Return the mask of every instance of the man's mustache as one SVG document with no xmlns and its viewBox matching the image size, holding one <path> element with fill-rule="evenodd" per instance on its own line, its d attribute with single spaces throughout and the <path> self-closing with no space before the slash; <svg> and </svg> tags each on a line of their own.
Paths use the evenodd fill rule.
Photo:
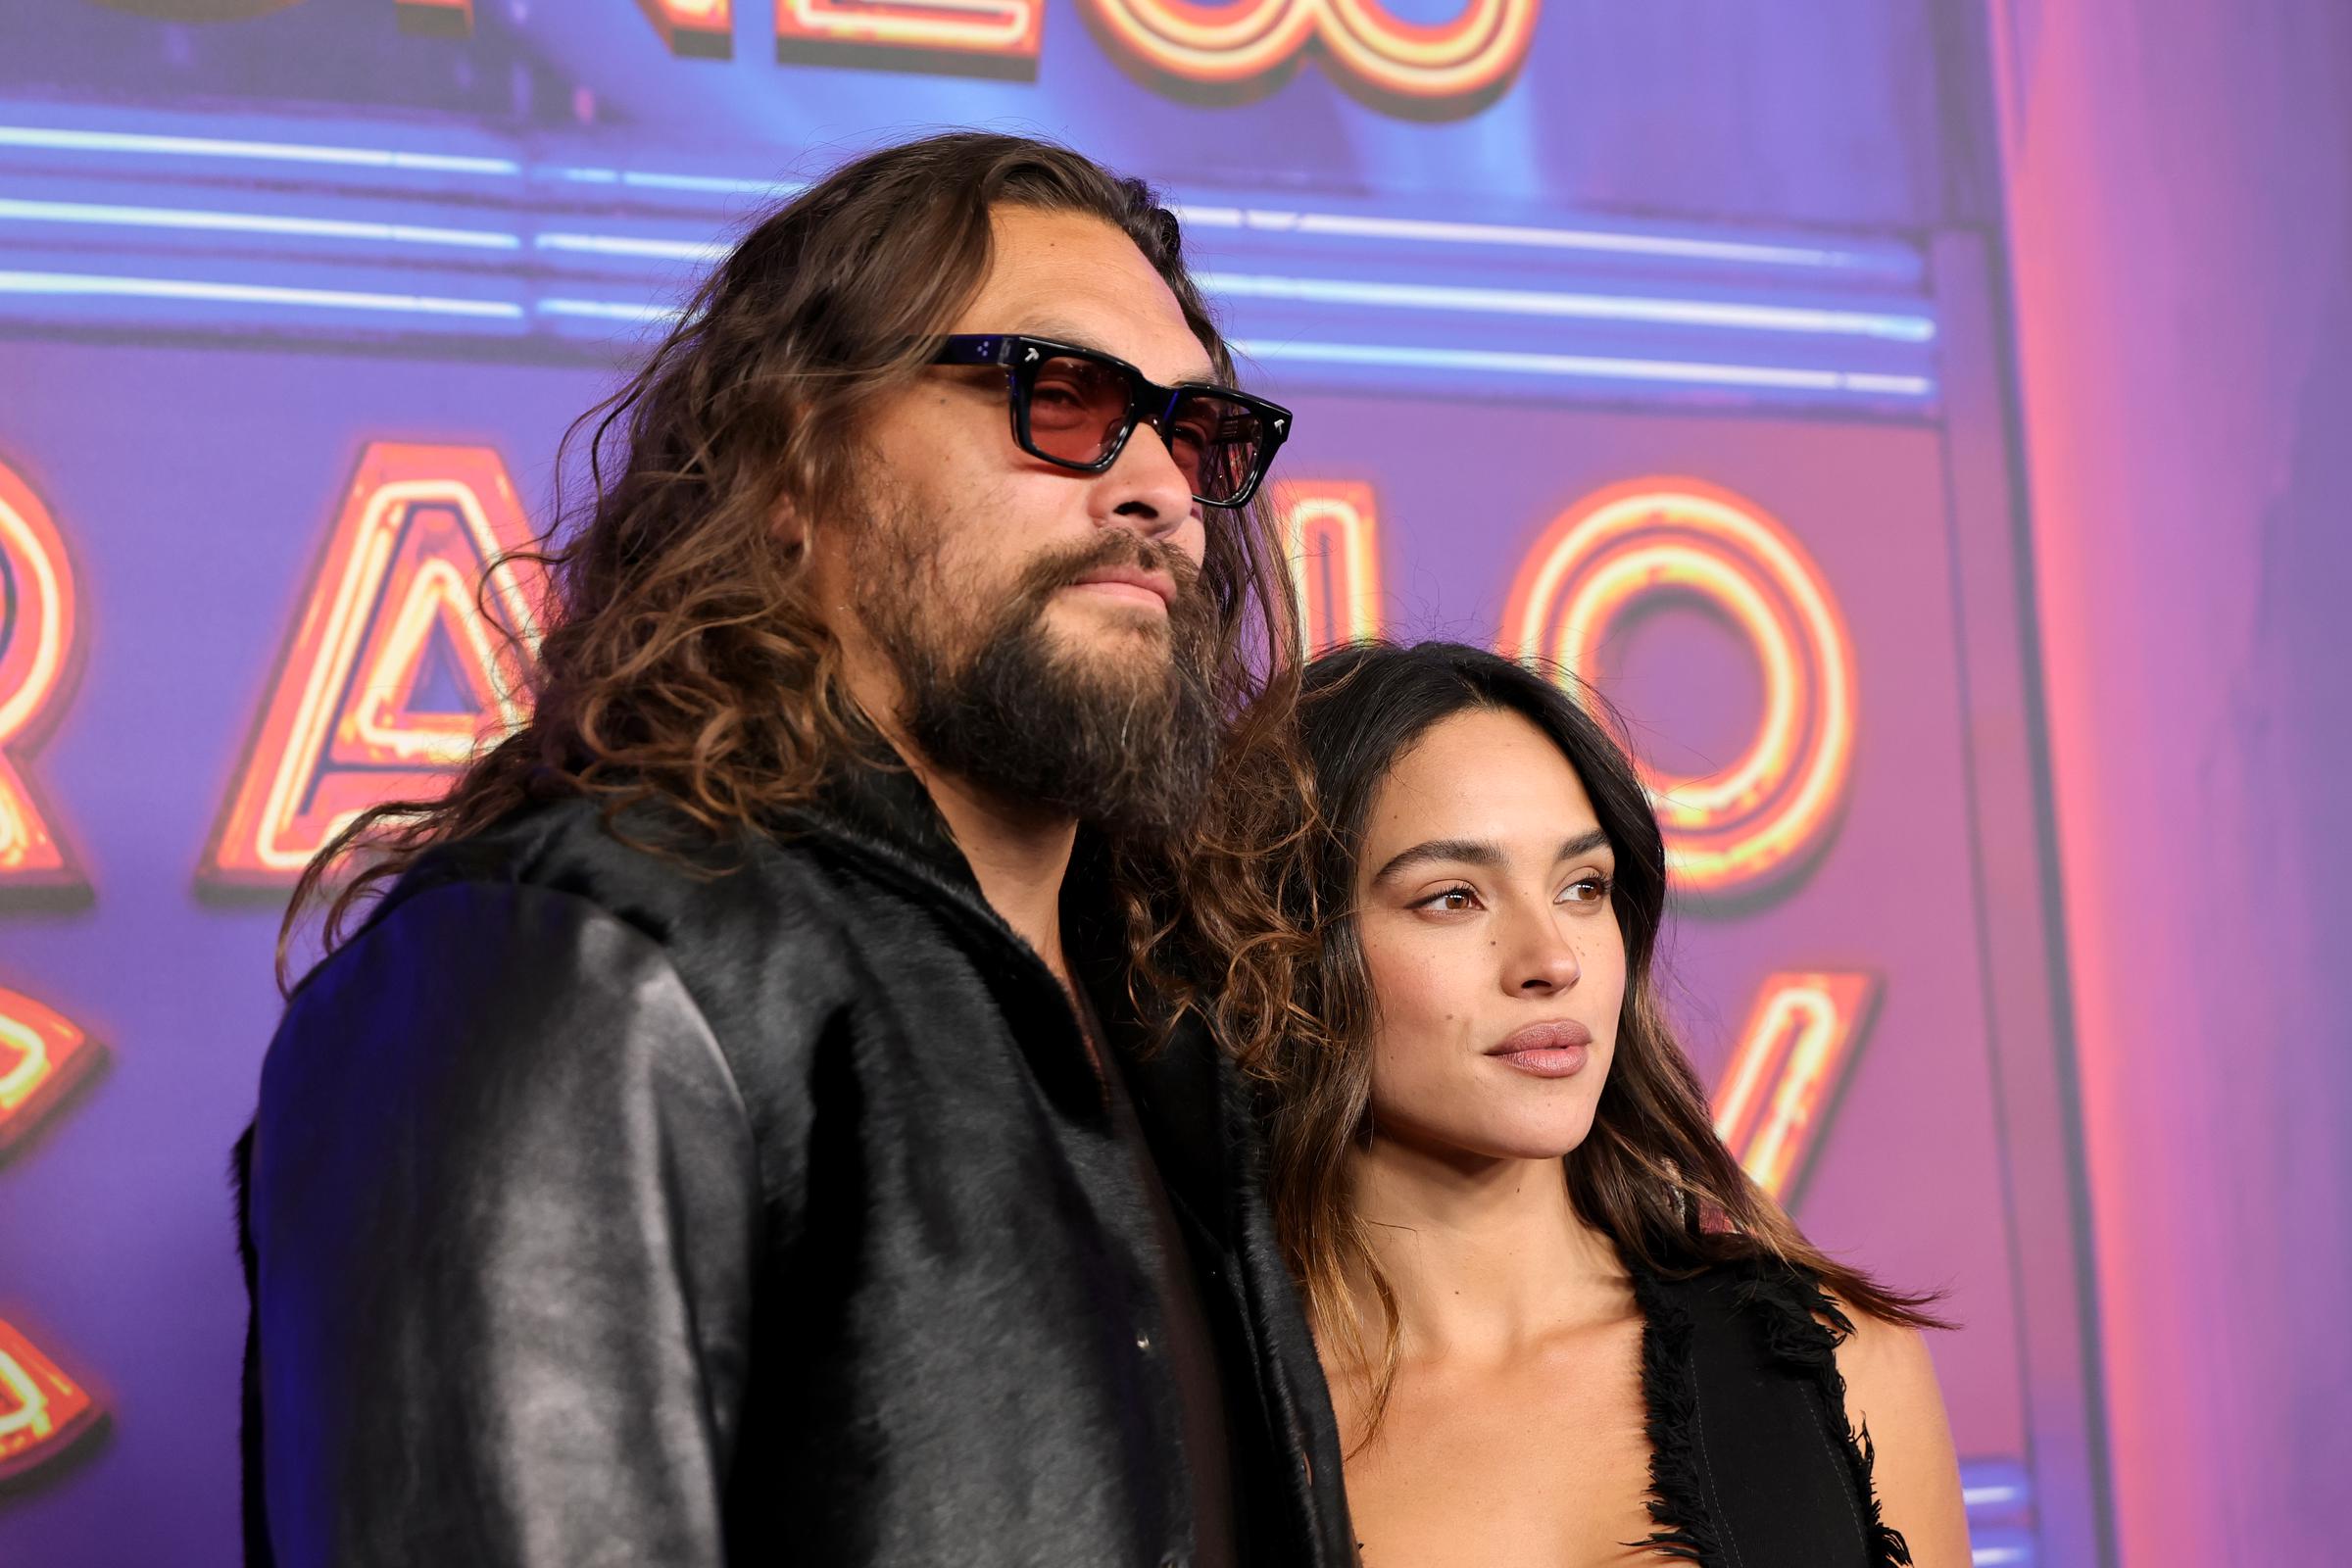
<svg viewBox="0 0 2352 1568">
<path fill-rule="evenodd" d="M 1015 590 L 1015 599 L 1040 605 L 1054 592 L 1074 584 L 1087 575 L 1105 567 L 1125 565 L 1168 575 L 1176 586 L 1176 601 L 1170 610 L 1198 613 L 1200 567 L 1184 553 L 1124 529 L 1108 532 L 1089 544 L 1040 560 L 1024 570 Z"/>
</svg>

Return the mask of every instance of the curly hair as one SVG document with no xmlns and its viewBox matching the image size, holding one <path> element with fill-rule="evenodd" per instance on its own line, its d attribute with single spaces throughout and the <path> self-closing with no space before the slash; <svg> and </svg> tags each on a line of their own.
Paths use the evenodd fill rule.
<svg viewBox="0 0 2352 1568">
<path fill-rule="evenodd" d="M 1892 1323 L 1941 1327 L 1925 1309 L 1936 1298 L 1896 1293 L 1822 1253 L 1743 1170 L 1715 1131 L 1702 1083 L 1675 1039 L 1661 1002 L 1654 960 L 1669 891 L 1662 832 L 1631 761 L 1598 717 L 1599 698 L 1567 676 L 1456 643 L 1372 643 L 1328 652 L 1307 667 L 1295 705 L 1295 723 L 1248 728 L 1228 752 L 1183 899 L 1174 903 L 1164 934 L 1183 960 L 1169 963 L 1181 1005 L 1200 1014 L 1260 1091 L 1269 1126 L 1269 1186 L 1279 1239 L 1327 1354 L 1362 1379 L 1368 1442 L 1396 1374 L 1400 1338 L 1396 1298 L 1351 1202 L 1351 1157 L 1370 1124 L 1376 999 L 1357 935 L 1353 903 L 1358 857 L 1376 794 L 1398 759 L 1436 723 L 1466 710 L 1513 712 L 1535 725 L 1576 768 L 1616 858 L 1611 902 L 1624 943 L 1627 978 L 1610 1070 L 1589 1135 L 1564 1160 L 1575 1211 L 1642 1267 L 1673 1277 L 1726 1262 L 1768 1258 L 1809 1271 L 1841 1301 Z M 1377 1308 L 1368 1326 L 1356 1302 L 1368 1297 Z"/>
<path fill-rule="evenodd" d="M 844 683 L 840 650 L 808 588 L 806 532 L 857 514 L 854 433 L 877 400 L 920 374 L 938 336 L 982 286 L 993 259 L 992 213 L 1001 206 L 1090 215 L 1127 234 L 1165 281 L 1221 377 L 1232 378 L 1232 357 L 1186 267 L 1178 221 L 1149 188 L 1052 142 L 959 131 L 890 147 L 845 165 L 759 220 L 704 282 L 641 370 L 569 428 L 559 454 L 560 476 L 586 461 L 588 484 L 530 548 L 501 559 L 511 577 L 544 584 L 536 649 L 511 651 L 530 705 L 525 721 L 476 752 L 440 798 L 387 801 L 356 816 L 305 867 L 277 944 L 280 987 L 297 924 L 332 889 L 321 941 L 331 952 L 354 912 L 436 846 L 476 834 L 531 801 L 567 794 L 597 799 L 609 825 L 642 803 L 713 841 L 763 828 L 811 798 L 840 758 L 872 753 L 871 733 Z M 1287 561 L 1268 502 L 1212 524 L 1199 581 L 1217 620 L 1211 678 L 1221 711 L 1232 716 L 1296 683 L 1298 625 Z M 496 625 L 513 627 L 485 578 L 481 602 Z M 1140 885 L 1167 886 L 1163 867 L 1139 866 Z M 804 525 L 792 538 L 777 523 L 787 513 Z"/>
</svg>

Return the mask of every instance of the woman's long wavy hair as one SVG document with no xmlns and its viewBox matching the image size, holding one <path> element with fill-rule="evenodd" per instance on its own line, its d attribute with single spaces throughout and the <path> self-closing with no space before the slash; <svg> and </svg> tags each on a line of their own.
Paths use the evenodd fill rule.
<svg viewBox="0 0 2352 1568">
<path fill-rule="evenodd" d="M 1119 178 L 1066 147 L 1005 135 L 957 131 L 892 147 L 845 165 L 758 222 L 702 285 L 640 371 L 571 426 L 559 456 L 559 487 L 584 455 L 589 482 L 531 548 L 505 560 L 540 573 L 546 587 L 538 646 L 518 660 L 531 701 L 528 720 L 474 756 L 444 796 L 380 804 L 349 824 L 306 866 L 280 929 L 279 982 L 298 924 L 331 891 L 321 941 L 331 952 L 355 910 L 436 846 L 477 833 L 532 800 L 568 794 L 597 798 L 609 822 L 641 803 L 715 841 L 767 822 L 812 797 L 829 765 L 868 742 L 806 575 L 806 533 L 858 518 L 855 432 L 877 400 L 920 375 L 941 334 L 982 286 L 993 259 L 992 213 L 1000 206 L 1091 215 L 1127 234 L 1161 275 L 1222 378 L 1232 378 L 1231 355 L 1186 267 L 1177 220 L 1142 181 Z M 1279 714 L 1298 676 L 1298 620 L 1276 521 L 1265 502 L 1213 519 L 1200 580 L 1220 627 L 1210 677 L 1225 713 Z M 1161 866 L 1140 885 L 1168 885 Z"/>
<path fill-rule="evenodd" d="M 1667 1023 L 1653 967 L 1668 888 L 1661 829 L 1629 759 L 1604 726 L 1566 693 L 1571 680 L 1465 645 L 1432 642 L 1409 647 L 1368 642 L 1324 655 L 1307 667 L 1298 700 L 1296 740 L 1274 730 L 1246 733 L 1229 754 L 1214 799 L 1218 809 L 1176 930 L 1201 984 L 1187 995 L 1260 1090 L 1270 1114 L 1270 1193 L 1280 1239 L 1327 1355 L 1362 1379 L 1369 1440 L 1395 1379 L 1401 1341 L 1396 1298 L 1351 1202 L 1351 1159 L 1371 1124 L 1371 1044 L 1379 1009 L 1358 938 L 1354 906 L 1358 858 L 1374 798 L 1397 760 L 1438 722 L 1468 710 L 1514 712 L 1548 737 L 1578 772 L 1615 855 L 1612 902 L 1628 973 L 1612 1063 L 1589 1135 L 1564 1160 L 1575 1211 L 1643 1268 L 1675 1278 L 1729 1261 L 1773 1258 L 1807 1270 L 1843 1302 L 1890 1322 L 1931 1327 L 1930 1298 L 1892 1292 L 1812 1247 L 1782 1208 L 1747 1176 L 1714 1130 L 1705 1091 Z"/>
</svg>

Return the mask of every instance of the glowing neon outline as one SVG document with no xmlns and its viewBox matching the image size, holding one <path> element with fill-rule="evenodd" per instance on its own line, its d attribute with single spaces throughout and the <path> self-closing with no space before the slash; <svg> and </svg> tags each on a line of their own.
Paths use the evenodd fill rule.
<svg viewBox="0 0 2352 1568">
<path fill-rule="evenodd" d="M 20 1058 L 0 1074 L 0 1154 L 11 1150 L 36 1129 L 74 1085 L 96 1066 L 105 1053 L 78 1025 L 30 997 L 0 986 L 0 1052 L 15 1052 Z"/>
<path fill-rule="evenodd" d="M 478 741 L 474 725 L 458 714 L 462 728 L 395 727 L 383 716 L 401 694 L 393 689 L 403 671 L 414 676 L 432 629 L 449 617 L 480 669 L 497 670 L 501 662 L 500 650 L 471 609 L 468 582 L 447 560 L 437 558 L 421 564 L 375 661 L 354 694 L 358 701 L 344 715 L 354 739 L 377 751 L 424 766 L 451 766 L 465 761 Z M 510 706 L 501 700 L 502 712 Z"/>
<path fill-rule="evenodd" d="M 31 654 L 12 691 L 0 689 L 0 886 L 78 887 L 82 881 L 61 835 L 35 801 L 30 778 L 10 760 L 10 752 L 58 699 L 70 664 L 76 628 L 76 589 L 63 538 L 45 505 L 20 473 L 0 462 L 0 550 L 27 574 L 26 610 L 20 625 L 29 622 L 34 634 Z M 9 640 L 0 641 L 0 675 L 13 661 Z M 0 639 L 13 630 L 0 625 Z"/>
<path fill-rule="evenodd" d="M 22 1054 L 19 1063 L 0 1076 L 0 1118 L 10 1115 L 47 1080 L 53 1068 L 47 1044 L 33 1028 L 0 1011 L 0 1042 Z"/>
<path fill-rule="evenodd" d="M 688 38 L 699 40 L 710 55 L 722 58 L 731 56 L 733 36 L 732 0 L 639 0 L 639 7 L 673 55 L 690 57 L 699 52 L 684 46 L 680 40 Z"/>
<path fill-rule="evenodd" d="M 1585 678 L 1594 678 L 1598 645 L 1608 623 L 1640 596 L 1662 586 L 1701 592 L 1732 616 L 1764 662 L 1766 714 L 1755 739 L 1734 766 L 1714 779 L 1681 779 L 1641 770 L 1659 802 L 1671 869 L 1690 890 L 1716 894 L 1772 875 L 1795 860 L 1834 815 L 1850 778 L 1856 727 L 1856 681 L 1850 636 L 1818 568 L 1776 518 L 1743 497 L 1694 479 L 1653 476 L 1607 487 L 1576 503 L 1554 519 L 1518 570 L 1505 612 L 1503 650 L 1518 656 L 1544 654 Z"/>
<path fill-rule="evenodd" d="M 507 232 L 200 209 L 0 198 L 0 220 L 178 229 L 264 233 L 495 249 L 518 249 L 519 237 Z"/>
<path fill-rule="evenodd" d="M 1210 8 L 1180 0 L 1084 0 L 1112 37 L 1151 67 L 1187 80 L 1208 83 L 1234 82 L 1262 74 L 1283 65 L 1312 38 L 1320 41 L 1343 70 L 1367 85 L 1407 98 L 1436 99 L 1472 95 L 1506 77 L 1524 62 L 1541 0 L 1468 0 L 1459 16 L 1433 26 L 1394 18 L 1373 0 L 1251 0 L 1240 6 Z"/>
<path fill-rule="evenodd" d="M 924 0 L 918 5 L 903 3 L 839 4 L 834 0 L 776 0 L 776 28 L 779 39 L 919 48 L 1015 58 L 1035 58 L 1042 34 L 1043 0 Z M 981 26 L 975 19 L 995 18 L 994 26 Z"/>
<path fill-rule="evenodd" d="M 422 153 L 400 150 L 135 132 L 90 131 L 52 127 L 0 125 L 0 145 L 62 151 L 147 153 L 174 156 L 224 157 L 443 172 L 519 175 L 523 167 L 511 159 Z"/>
<path fill-rule="evenodd" d="M 1816 1119 L 1855 1055 L 1860 1024 L 1875 1000 L 1879 977 L 1868 972 L 1780 972 L 1767 977 L 1727 1069 L 1714 1115 L 1715 1128 L 1755 1182 L 1776 1199 L 1782 1198 L 1827 1125 Z"/>
<path fill-rule="evenodd" d="M 281 732 L 272 737 L 283 695 L 275 688 L 268 696 L 214 846 L 206 858 L 205 873 L 231 881 L 297 874 L 317 849 L 280 849 L 295 820 L 294 803 L 322 766 L 329 726 L 340 714 L 342 678 L 352 671 L 410 506 L 426 503 L 446 505 L 458 514 L 481 562 L 495 562 L 527 540 L 528 530 L 503 462 L 492 448 L 381 442 L 368 445 L 330 529 L 319 570 L 332 569 L 339 545 L 346 552 L 339 576 L 331 585 L 313 579 L 275 680 L 302 681 Z M 482 475 L 507 493 L 517 537 L 503 538 L 470 478 L 371 479 L 369 475 L 411 461 L 420 453 L 433 462 L 482 466 Z M 489 573 L 497 601 L 527 648 L 537 644 L 538 622 L 523 567 L 510 560 Z M 496 690 L 500 720 L 512 728 L 525 716 L 520 697 L 509 684 L 504 660 L 494 658 L 487 668 Z M 257 765 L 269 766 L 268 782 L 256 801 L 252 775 Z M 348 509 L 365 484 L 366 508 L 356 522 L 350 521 Z M 351 819 L 348 811 L 328 823 L 327 837 Z M 428 579 L 422 570 L 408 587 L 413 598 Z M 265 765 L 259 751 L 274 739 L 275 755 Z M 308 667 L 297 670 L 291 662 L 307 651 Z"/>
<path fill-rule="evenodd" d="M 1292 561 L 1301 631 L 1309 658 L 1331 646 L 1377 637 L 1382 630 L 1380 539 L 1375 493 L 1370 485 L 1355 481 L 1304 480 L 1284 483 L 1280 501 L 1286 550 Z M 1305 568 L 1310 558 L 1328 563 L 1325 569 L 1342 600 L 1338 605 L 1323 602 L 1316 586 L 1322 576 Z"/>
<path fill-rule="evenodd" d="M 24 270 L 0 270 L 0 294 L 44 294 L 56 296 L 120 297 L 289 305 L 322 308 L 520 319 L 523 307 L 513 302 L 270 285 L 253 285 L 202 280 Z"/>
<path fill-rule="evenodd" d="M 0 1384 L 15 1400 L 17 1409 L 0 1411 L 0 1478 L 12 1478 L 39 1468 L 71 1446 L 74 1441 L 102 1415 L 102 1407 L 93 1394 L 69 1376 L 23 1332 L 4 1320 L 0 1320 Z"/>
<path fill-rule="evenodd" d="M 1282 340 L 1236 339 L 1229 346 L 1252 359 L 1395 368 L 1460 369 L 1539 375 L 1708 384 L 1799 391 L 1861 392 L 1908 398 L 1933 398 L 1936 385 L 1931 377 L 1807 368 L 1526 352 Z"/>
<path fill-rule="evenodd" d="M 1564 318 L 1620 320 L 1806 334 L 1865 336 L 1903 342 L 1928 342 L 1936 336 L 1934 319 L 1915 315 L 1538 290 L 1383 282 L 1215 271 L 1196 272 L 1195 283 L 1211 297 L 1262 298 L 1375 307 Z"/>
<path fill-rule="evenodd" d="M 1171 208 L 1186 224 L 1359 239 L 1398 239 L 1426 243 L 1588 251 L 1810 270 L 1857 270 L 1909 279 L 1920 277 L 1924 265 L 1915 251 L 1893 244 L 1865 249 L 1596 229 L 1298 210 L 1227 207 L 1180 203 Z M 535 175 L 568 180 L 713 191 L 789 193 L 802 187 L 794 181 L 546 165 L 525 166 L 514 160 L 373 148 L 0 124 L 0 146 L 95 153 L 153 153 L 297 162 L 500 176 Z"/>
</svg>

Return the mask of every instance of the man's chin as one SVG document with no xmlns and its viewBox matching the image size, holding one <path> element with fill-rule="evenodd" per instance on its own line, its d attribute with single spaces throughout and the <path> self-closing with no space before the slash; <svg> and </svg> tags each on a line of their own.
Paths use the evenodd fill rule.
<svg viewBox="0 0 2352 1568">
<path fill-rule="evenodd" d="M 1116 649 L 1130 657 L 1140 638 L 1167 648 L 1171 633 L 1170 617 L 1165 606 L 1088 588 L 1068 588 L 1055 593 L 1044 609 L 1041 619 L 1055 649 L 1082 652 L 1089 648 Z"/>
<path fill-rule="evenodd" d="M 1078 606 L 1068 608 L 1050 606 L 1039 621 L 1045 648 L 1053 662 L 1064 672 L 1083 672 L 1092 683 L 1114 677 L 1121 684 L 1160 686 L 1165 680 L 1173 651 L 1169 625 L 1164 614 L 1137 608 Z"/>
</svg>

